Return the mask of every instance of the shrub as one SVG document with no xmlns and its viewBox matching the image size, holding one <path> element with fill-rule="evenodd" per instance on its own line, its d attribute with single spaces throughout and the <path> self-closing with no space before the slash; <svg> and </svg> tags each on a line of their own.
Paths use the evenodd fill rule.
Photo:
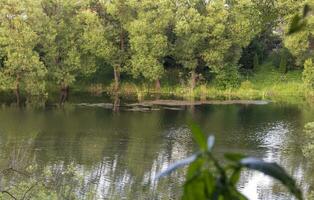
<svg viewBox="0 0 314 200">
<path fill-rule="evenodd" d="M 216 73 L 215 82 L 217 86 L 223 89 L 230 88 L 234 88 L 239 86 L 240 76 L 238 70 L 238 66 L 234 65 L 226 65 L 223 67 L 218 69 Z"/>
<path fill-rule="evenodd" d="M 241 84 L 240 89 L 246 90 L 250 90 L 254 89 L 254 86 L 251 81 L 247 80 L 245 82 L 244 80 Z"/>
</svg>

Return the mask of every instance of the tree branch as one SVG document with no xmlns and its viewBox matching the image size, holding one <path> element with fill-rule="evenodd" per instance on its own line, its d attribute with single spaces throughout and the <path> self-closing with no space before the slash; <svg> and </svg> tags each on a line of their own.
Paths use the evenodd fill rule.
<svg viewBox="0 0 314 200">
<path fill-rule="evenodd" d="M 4 193 L 9 195 L 12 199 L 16 200 L 18 199 L 9 192 L 7 191 L 1 191 L 1 193 Z"/>
</svg>

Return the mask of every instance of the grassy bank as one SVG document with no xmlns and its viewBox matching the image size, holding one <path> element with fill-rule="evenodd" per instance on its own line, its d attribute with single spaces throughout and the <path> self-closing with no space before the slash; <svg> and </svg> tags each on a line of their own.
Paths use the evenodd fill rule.
<svg viewBox="0 0 314 200">
<path fill-rule="evenodd" d="M 248 76 L 242 75 L 242 79 L 238 87 L 234 88 L 224 89 L 219 88 L 212 82 L 208 83 L 204 82 L 199 84 L 193 91 L 186 82 L 180 84 L 178 78 L 175 74 L 167 75 L 173 77 L 171 80 L 168 76 L 162 82 L 160 91 L 156 91 L 154 84 L 145 82 L 137 82 L 133 80 L 123 81 L 120 86 L 119 96 L 125 97 L 140 101 L 147 99 L 154 99 L 159 96 L 162 99 L 207 100 L 270 100 L 276 102 L 283 102 L 296 103 L 308 101 L 314 104 L 314 91 L 305 88 L 302 79 L 302 70 L 296 70 L 283 74 L 269 62 L 262 65 Z M 93 96 L 114 95 L 113 85 L 109 83 L 101 83 L 79 82 L 79 81 L 70 88 L 70 96 L 72 97 L 79 93 L 80 98 L 84 96 L 83 100 L 92 99 L 90 93 Z M 49 102 L 58 102 L 60 89 L 53 82 L 47 82 L 48 98 Z M 15 97 L 11 90 L 0 94 L 2 102 L 14 101 Z M 71 97 L 70 101 L 74 99 Z"/>
<path fill-rule="evenodd" d="M 198 85 L 193 91 L 187 84 L 172 84 L 162 83 L 161 89 L 158 93 L 162 96 L 170 98 L 195 99 L 204 100 L 231 99 L 254 100 L 269 100 L 279 102 L 294 102 L 303 101 L 306 99 L 313 99 L 314 93 L 305 88 L 302 81 L 302 70 L 298 70 L 290 71 L 285 74 L 280 73 L 278 69 L 274 68 L 271 63 L 265 63 L 254 71 L 254 75 L 249 75 L 241 80 L 240 86 L 236 88 L 222 89 L 218 88 L 214 83 L 205 83 Z M 130 82 L 122 82 L 120 89 L 120 95 L 125 96 L 136 96 L 138 100 L 142 100 L 152 95 L 157 93 L 153 84 L 149 84 L 145 83 L 137 84 Z M 100 84 L 93 84 L 84 88 L 91 93 L 99 94 L 104 92 L 108 93 L 112 93 L 112 86 L 107 86 Z"/>
</svg>

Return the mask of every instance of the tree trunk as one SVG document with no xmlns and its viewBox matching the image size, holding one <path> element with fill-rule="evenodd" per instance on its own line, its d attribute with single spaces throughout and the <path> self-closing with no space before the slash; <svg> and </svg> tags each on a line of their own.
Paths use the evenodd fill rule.
<svg viewBox="0 0 314 200">
<path fill-rule="evenodd" d="M 191 72 L 191 89 L 193 90 L 196 86 L 196 76 L 197 76 L 194 70 Z"/>
<path fill-rule="evenodd" d="M 20 104 L 20 92 L 19 81 L 18 79 L 16 85 L 15 89 L 16 103 L 19 107 Z"/>
<path fill-rule="evenodd" d="M 114 69 L 114 82 L 115 80 L 114 87 L 114 92 L 118 92 L 120 84 L 120 69 L 123 64 L 123 62 L 120 58 L 120 62 L 119 66 L 115 66 Z M 122 25 L 120 28 L 120 48 L 121 52 L 124 52 L 125 47 L 124 46 L 125 41 L 124 38 L 125 36 L 124 31 Z"/>
<path fill-rule="evenodd" d="M 115 80 L 114 87 L 114 92 L 117 92 L 119 89 L 120 84 L 119 86 L 120 82 L 120 71 L 118 66 L 117 66 L 115 67 L 114 68 L 114 82 Z"/>
<path fill-rule="evenodd" d="M 114 96 L 113 110 L 114 112 L 118 112 L 120 107 L 120 101 L 119 94 L 117 93 L 115 93 Z"/>
<path fill-rule="evenodd" d="M 124 31 L 122 25 L 120 28 L 120 50 L 124 51 Z"/>
<path fill-rule="evenodd" d="M 59 104 L 61 105 L 65 105 L 63 104 L 68 100 L 69 92 L 69 86 L 65 84 L 63 84 L 61 85 L 60 96 L 60 100 Z"/>
<path fill-rule="evenodd" d="M 159 79 L 157 79 L 155 83 L 155 86 L 156 92 L 160 92 L 161 88 L 161 84 Z"/>
</svg>

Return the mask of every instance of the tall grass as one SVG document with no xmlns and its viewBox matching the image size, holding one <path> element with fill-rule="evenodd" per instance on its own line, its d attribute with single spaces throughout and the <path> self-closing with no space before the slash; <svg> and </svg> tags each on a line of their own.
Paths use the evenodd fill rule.
<svg viewBox="0 0 314 200">
<path fill-rule="evenodd" d="M 222 89 L 218 87 L 213 83 L 206 83 L 204 82 L 192 90 L 188 83 L 175 83 L 172 79 L 171 82 L 162 81 L 162 86 L 160 91 L 156 91 L 154 83 L 136 83 L 129 81 L 125 81 L 121 83 L 119 93 L 123 96 L 134 96 L 139 102 L 149 97 L 156 95 L 166 96 L 173 98 L 177 98 L 189 100 L 219 100 L 226 99 L 230 100 L 234 99 L 251 100 L 269 100 L 283 102 L 290 102 L 301 101 L 305 99 L 312 99 L 314 102 L 314 91 L 307 90 L 302 81 L 302 70 L 289 71 L 288 73 L 284 74 L 278 69 L 274 67 L 270 61 L 258 66 L 258 67 L 253 74 L 244 78 L 241 82 L 240 86 L 236 88 L 230 88 Z M 98 94 L 104 92 L 111 94 L 114 94 L 114 87 L 110 85 L 93 84 L 88 87 L 79 87 L 82 88 L 87 88 L 87 91 Z"/>
</svg>

